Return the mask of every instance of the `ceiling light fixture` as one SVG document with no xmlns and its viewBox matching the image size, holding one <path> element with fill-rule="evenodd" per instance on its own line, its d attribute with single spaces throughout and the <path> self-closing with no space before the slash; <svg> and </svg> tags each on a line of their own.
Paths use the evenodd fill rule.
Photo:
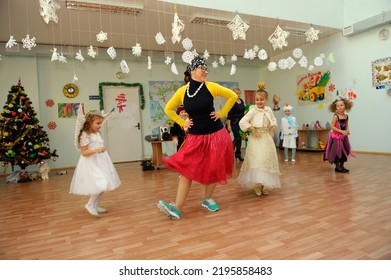
<svg viewBox="0 0 391 280">
<path fill-rule="evenodd" d="M 77 10 L 102 11 L 106 12 L 119 13 L 123 13 L 138 16 L 143 9 L 143 5 L 134 3 L 132 4 L 126 4 L 123 2 L 118 2 L 112 3 L 113 5 L 104 4 L 97 0 L 93 1 L 83 0 L 85 1 L 70 1 L 66 0 L 66 9 Z"/>
<path fill-rule="evenodd" d="M 230 20 L 221 18 L 213 17 L 208 17 L 199 15 L 195 15 L 190 21 L 190 23 L 198 24 L 202 24 L 220 26 L 226 26 L 232 21 Z"/>
</svg>

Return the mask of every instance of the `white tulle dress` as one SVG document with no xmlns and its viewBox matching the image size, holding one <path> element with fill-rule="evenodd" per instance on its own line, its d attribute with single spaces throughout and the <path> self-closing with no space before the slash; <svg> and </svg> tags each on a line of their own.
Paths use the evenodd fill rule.
<svg viewBox="0 0 391 280">
<path fill-rule="evenodd" d="M 237 179 L 239 184 L 248 189 L 253 189 L 258 184 L 262 184 L 267 189 L 281 188 L 280 175 L 277 152 L 273 138 L 269 133 L 271 126 L 277 126 L 277 122 L 271 109 L 272 108 L 266 106 L 265 109 L 260 109 L 255 105 L 250 107 L 249 112 L 240 120 L 239 125 L 243 131 L 247 131 L 250 126 L 256 127 L 259 137 L 255 137 L 253 133 L 249 135 L 248 140 L 245 157 L 241 167 L 240 173 Z"/>
<path fill-rule="evenodd" d="M 92 195 L 116 189 L 121 183 L 119 176 L 107 151 L 101 153 L 97 153 L 87 157 L 81 155 L 79 159 L 71 182 L 70 193 L 81 195 Z M 88 149 L 92 149 L 103 146 L 103 140 L 101 137 L 100 133 L 94 133 L 88 134 L 83 131 L 80 141 L 80 146 L 88 145 Z"/>
</svg>

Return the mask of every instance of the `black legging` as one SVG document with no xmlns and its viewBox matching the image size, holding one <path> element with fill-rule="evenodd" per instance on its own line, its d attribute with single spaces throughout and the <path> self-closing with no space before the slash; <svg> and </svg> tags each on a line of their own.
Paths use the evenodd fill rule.
<svg viewBox="0 0 391 280">
<path fill-rule="evenodd" d="M 233 142 L 233 146 L 235 154 L 236 155 L 241 155 L 241 148 L 242 142 L 241 137 L 239 133 L 240 128 L 239 125 L 239 124 L 231 124 L 231 129 L 234 136 Z"/>
</svg>

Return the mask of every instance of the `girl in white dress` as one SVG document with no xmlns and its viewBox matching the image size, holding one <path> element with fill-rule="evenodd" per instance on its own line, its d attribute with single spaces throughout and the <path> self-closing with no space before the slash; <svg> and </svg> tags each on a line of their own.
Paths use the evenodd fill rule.
<svg viewBox="0 0 391 280">
<path fill-rule="evenodd" d="M 244 160 L 237 180 L 244 188 L 253 189 L 258 196 L 262 195 L 268 195 L 268 189 L 279 188 L 281 187 L 279 175 L 280 175 L 277 152 L 274 140 L 274 135 L 277 124 L 277 121 L 271 108 L 265 105 L 268 99 L 268 94 L 264 87 L 265 83 L 260 83 L 254 97 L 255 101 L 255 105 L 251 106 L 247 114 L 240 120 L 239 125 L 243 132 L 251 131 L 248 137 L 248 143 Z"/>
<path fill-rule="evenodd" d="M 99 207 L 99 203 L 104 192 L 112 190 L 118 187 L 121 183 L 118 175 L 104 144 L 99 131 L 106 117 L 99 111 L 91 111 L 84 116 L 82 112 L 83 108 L 81 104 L 78 110 L 78 118 L 76 126 L 75 139 L 76 148 L 81 151 L 81 155 L 79 159 L 75 170 L 73 176 L 70 188 L 70 193 L 80 195 L 89 195 L 90 199 L 84 208 L 92 215 L 98 217 L 100 213 L 107 213 L 106 209 Z"/>
</svg>

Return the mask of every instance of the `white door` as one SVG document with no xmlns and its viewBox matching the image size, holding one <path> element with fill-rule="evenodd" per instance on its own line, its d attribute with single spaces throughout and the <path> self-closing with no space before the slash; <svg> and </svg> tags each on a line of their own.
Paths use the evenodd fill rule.
<svg viewBox="0 0 391 280">
<path fill-rule="evenodd" d="M 139 87 L 107 86 L 103 87 L 104 110 L 107 114 L 109 112 L 114 108 L 116 108 L 106 122 L 106 132 L 104 136 L 106 147 L 111 158 L 114 163 L 133 161 L 138 161 L 142 160 L 142 146 L 140 116 Z"/>
</svg>

